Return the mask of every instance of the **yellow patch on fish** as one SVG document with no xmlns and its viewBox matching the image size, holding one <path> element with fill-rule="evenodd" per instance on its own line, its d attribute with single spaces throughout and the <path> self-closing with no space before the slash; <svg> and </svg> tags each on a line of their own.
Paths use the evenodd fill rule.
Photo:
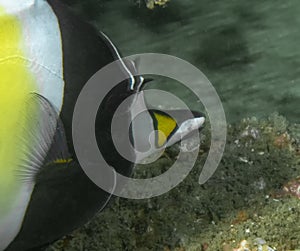
<svg viewBox="0 0 300 251">
<path fill-rule="evenodd" d="M 53 162 L 53 164 L 67 164 L 72 162 L 74 160 L 71 158 L 67 158 L 69 159 L 58 159 Z"/>
<path fill-rule="evenodd" d="M 176 127 L 177 123 L 176 122 L 172 117 L 162 114 L 158 113 L 154 113 L 155 118 L 157 122 L 158 137 L 157 138 L 157 144 L 159 147 L 163 146 L 166 142 L 168 138 L 172 133 Z"/>
<path fill-rule="evenodd" d="M 37 122 L 26 120 L 24 114 L 24 107 L 30 93 L 36 91 L 36 85 L 32 73 L 30 73 L 25 53 L 21 50 L 22 40 L 22 25 L 16 17 L 12 15 L 6 14 L 4 9 L 0 7 L 0 214 L 8 210 L 13 202 L 15 195 L 20 187 L 20 182 L 16 174 L 16 170 L 20 164 L 20 162 L 27 149 L 26 142 L 30 142 L 30 139 L 24 137 L 24 130 L 27 131 Z M 31 106 L 27 112 L 33 115 L 36 119 L 37 111 L 35 107 Z"/>
</svg>

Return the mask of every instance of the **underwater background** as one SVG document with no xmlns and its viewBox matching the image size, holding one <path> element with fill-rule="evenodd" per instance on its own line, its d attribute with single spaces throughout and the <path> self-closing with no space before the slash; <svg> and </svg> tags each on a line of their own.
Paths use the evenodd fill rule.
<svg viewBox="0 0 300 251">
<path fill-rule="evenodd" d="M 224 107 L 228 123 L 228 135 L 226 151 L 219 167 L 213 177 L 203 185 L 198 185 L 198 178 L 209 148 L 209 128 L 205 128 L 199 158 L 195 167 L 187 179 L 169 193 L 153 199 L 136 201 L 115 198 L 108 207 L 85 226 L 47 248 L 47 250 L 165 250 L 233 251 L 258 250 L 300 250 L 300 118 L 299 114 L 300 88 L 300 2 L 296 0 L 283 1 L 235 0 L 227 1 L 215 0 L 155 1 L 161 5 L 152 6 L 150 0 L 147 7 L 145 1 L 124 0 L 92 0 L 78 1 L 64 0 L 75 12 L 107 34 L 120 50 L 123 56 L 149 52 L 170 54 L 186 60 L 196 66 L 206 75 L 218 92 Z M 137 167 L 135 177 L 150 177 L 167 170 L 176 157 L 176 147 L 168 151 L 168 157 L 162 158 L 146 170 L 142 167 Z M 153 85 L 174 92 L 193 107 L 189 92 L 168 80 L 157 80 Z"/>
<path fill-rule="evenodd" d="M 100 0 L 72 1 L 64 0 L 73 6 L 82 16 L 95 24 L 98 28 L 106 33 L 118 47 L 124 56 L 140 53 L 153 52 L 170 54 L 184 59 L 198 67 L 210 80 L 220 96 L 226 111 L 227 119 L 231 122 L 238 121 L 244 117 L 253 116 L 262 117 L 276 111 L 283 115 L 290 121 L 299 123 L 299 114 L 298 109 L 300 94 L 299 78 L 300 74 L 300 52 L 299 48 L 300 36 L 299 30 L 300 24 L 300 5 L 298 0 L 282 1 L 237 0 L 228 1 L 190 0 L 180 1 L 173 0 L 167 3 L 165 8 L 156 7 L 152 10 L 145 7 L 144 0 L 139 1 L 131 0 L 122 1 L 112 0 Z"/>
</svg>

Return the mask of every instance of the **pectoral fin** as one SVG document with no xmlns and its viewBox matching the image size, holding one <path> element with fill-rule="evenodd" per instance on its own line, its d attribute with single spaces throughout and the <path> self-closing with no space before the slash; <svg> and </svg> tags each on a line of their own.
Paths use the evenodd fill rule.
<svg viewBox="0 0 300 251">
<path fill-rule="evenodd" d="M 17 175 L 24 181 L 34 181 L 38 173 L 43 166 L 53 162 L 60 162 L 64 163 L 70 160 L 70 154 L 69 154 L 62 122 L 59 117 L 59 113 L 55 107 L 44 97 L 33 92 L 28 99 L 24 107 L 25 110 L 23 115 L 28 124 L 32 124 L 31 128 L 24 129 L 21 140 L 23 142 L 22 147 L 23 154 L 21 155 L 22 159 L 20 160 L 16 171 Z M 35 111 L 30 113 L 25 111 Z"/>
</svg>

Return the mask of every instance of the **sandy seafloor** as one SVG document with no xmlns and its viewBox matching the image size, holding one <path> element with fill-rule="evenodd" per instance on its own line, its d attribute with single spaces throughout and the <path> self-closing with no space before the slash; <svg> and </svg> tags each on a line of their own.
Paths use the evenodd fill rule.
<svg viewBox="0 0 300 251">
<path fill-rule="evenodd" d="M 238 247 L 243 240 L 247 240 L 248 250 L 300 250 L 300 199 L 282 191 L 282 187 L 290 181 L 295 181 L 300 174 L 299 150 L 300 134 L 299 104 L 300 96 L 300 14 L 300 4 L 299 0 L 279 1 L 248 1 L 244 0 L 228 1 L 191 0 L 179 1 L 173 0 L 164 8 L 147 9 L 143 2 L 125 1 L 89 0 L 84 2 L 69 2 L 78 13 L 108 34 L 125 56 L 140 53 L 151 52 L 171 54 L 186 60 L 198 67 L 209 79 L 216 89 L 223 103 L 228 123 L 228 134 L 227 145 L 223 159 L 214 176 L 205 184 L 201 186 L 197 183 L 199 174 L 207 155 L 209 144 L 209 123 L 203 133 L 201 149 L 198 160 L 193 170 L 186 180 L 169 193 L 153 199 L 135 201 L 117 198 L 110 203 L 109 207 L 98 215 L 89 223 L 45 250 L 53 250 L 142 250 L 182 250 L 216 251 L 247 250 Z M 148 177 L 165 171 L 176 157 L 176 146 L 168 151 L 168 157 L 164 157 L 147 169 L 139 166 L 136 170 L 135 177 Z M 176 93 L 193 108 L 197 108 L 191 100 L 189 94 L 169 80 L 156 80 L 152 85 Z"/>
</svg>

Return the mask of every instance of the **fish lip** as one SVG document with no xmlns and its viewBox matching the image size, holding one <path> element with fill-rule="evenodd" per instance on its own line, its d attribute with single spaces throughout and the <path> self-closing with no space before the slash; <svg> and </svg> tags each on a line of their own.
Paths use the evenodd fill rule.
<svg viewBox="0 0 300 251">
<path fill-rule="evenodd" d="M 170 140 L 167 145 L 168 146 L 170 146 L 182 140 L 184 140 L 188 139 L 194 135 L 195 134 L 199 134 L 200 130 L 202 129 L 205 122 L 205 117 L 195 117 L 197 118 L 189 119 L 189 120 L 184 122 L 179 128 L 175 134 L 171 136 Z M 199 120 L 197 121 L 195 123 L 195 120 Z"/>
</svg>

